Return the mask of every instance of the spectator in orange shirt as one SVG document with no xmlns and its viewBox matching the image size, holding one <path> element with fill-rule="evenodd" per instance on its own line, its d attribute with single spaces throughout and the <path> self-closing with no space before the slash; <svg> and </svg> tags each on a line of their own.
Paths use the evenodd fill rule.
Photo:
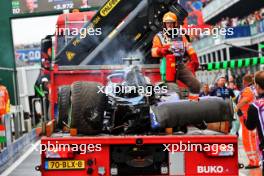
<svg viewBox="0 0 264 176">
<path fill-rule="evenodd" d="M 259 157 L 257 149 L 257 137 L 256 130 L 252 131 L 248 130 L 245 125 L 243 121 L 247 119 L 247 113 L 249 106 L 255 99 L 255 89 L 253 85 L 253 76 L 248 74 L 243 77 L 243 84 L 244 88 L 241 92 L 239 96 L 237 107 L 236 111 L 238 112 L 240 109 L 240 113 L 239 113 L 242 130 L 242 136 L 243 146 L 250 164 L 244 168 L 247 169 L 258 168 L 259 166 Z"/>
</svg>

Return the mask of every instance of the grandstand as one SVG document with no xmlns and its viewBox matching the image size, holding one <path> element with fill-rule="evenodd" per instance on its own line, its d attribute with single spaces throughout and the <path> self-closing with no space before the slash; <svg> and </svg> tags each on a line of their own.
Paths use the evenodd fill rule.
<svg viewBox="0 0 264 176">
<path fill-rule="evenodd" d="M 233 60 L 259 58 L 263 56 L 255 51 L 261 51 L 261 44 L 264 40 L 264 1 L 256 0 L 212 0 L 205 5 L 202 10 L 203 18 L 205 23 L 218 28 L 233 28 L 233 34 L 231 35 L 206 36 L 194 41 L 193 44 L 198 54 L 200 63 L 203 65 L 210 63 L 216 63 Z M 208 71 L 201 71 L 197 73 L 197 75 L 201 82 L 212 84 L 218 76 L 223 74 L 232 75 L 238 80 L 246 73 L 252 73 L 260 69 L 261 65 L 259 64 L 248 64 L 250 65 L 237 67 L 227 70 L 219 68 L 217 69 L 212 69 Z M 250 50 L 246 50 L 238 47 L 245 47 Z"/>
</svg>

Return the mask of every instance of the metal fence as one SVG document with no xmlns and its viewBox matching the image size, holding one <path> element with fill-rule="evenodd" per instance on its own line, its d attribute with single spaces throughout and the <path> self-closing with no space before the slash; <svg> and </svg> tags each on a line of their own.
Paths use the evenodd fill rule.
<svg viewBox="0 0 264 176">
<path fill-rule="evenodd" d="M 21 112 L 16 112 L 18 113 L 10 113 L 3 116 L 3 124 L 5 127 L 4 133 L 2 133 L 6 139 L 5 142 L 1 143 L 0 162 L 0 174 L 13 163 L 16 159 L 24 150 L 29 144 L 37 140 L 38 138 L 38 133 L 36 129 L 32 129 L 31 131 L 27 133 L 23 133 L 22 128 L 22 121 L 21 116 L 17 115 Z"/>
<path fill-rule="evenodd" d="M 5 149 L 7 147 L 27 134 L 31 133 L 36 127 L 42 127 L 48 120 L 48 111 L 46 105 L 45 106 L 46 99 L 38 98 L 33 98 L 32 101 L 33 113 L 26 117 L 22 105 L 16 106 L 11 106 L 11 112 L 7 114 L 2 116 L 2 124 L 4 127 L 4 133 L 2 132 L 3 137 L 5 137 L 5 142 L 4 140 L 1 144 L 1 150 Z M 36 108 L 36 103 L 40 104 L 39 105 L 39 109 L 37 111 Z"/>
</svg>

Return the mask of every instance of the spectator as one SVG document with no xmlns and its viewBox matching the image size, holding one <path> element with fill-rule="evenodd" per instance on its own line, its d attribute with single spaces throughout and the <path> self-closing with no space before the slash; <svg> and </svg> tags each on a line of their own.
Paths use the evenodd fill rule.
<svg viewBox="0 0 264 176">
<path fill-rule="evenodd" d="M 244 120 L 248 119 L 247 113 L 250 103 L 252 103 L 255 99 L 255 90 L 253 84 L 253 76 L 249 74 L 248 74 L 243 77 L 243 84 L 244 88 L 241 92 L 239 96 L 237 107 L 234 112 L 238 112 L 239 109 L 241 113 L 239 113 L 240 117 L 240 120 L 242 128 L 242 136 L 243 146 L 250 164 L 244 168 L 247 169 L 258 168 L 259 166 L 259 158 L 257 150 L 257 138 L 256 131 L 252 131 L 248 130 L 244 124 Z"/>
<path fill-rule="evenodd" d="M 256 21 L 260 21 L 261 20 L 260 11 L 255 11 L 255 15 L 254 13 Z"/>
<path fill-rule="evenodd" d="M 236 97 L 237 96 L 239 92 L 236 85 L 233 81 L 230 81 L 228 84 L 228 88 L 233 90 L 235 94 Z M 235 93 L 235 92 L 236 92 L 237 93 Z"/>
<path fill-rule="evenodd" d="M 209 87 L 209 92 L 212 92 L 215 88 L 216 86 L 214 84 L 210 84 Z"/>
<path fill-rule="evenodd" d="M 232 135 L 236 135 L 238 136 L 239 131 L 240 127 L 240 123 L 239 118 L 237 114 L 234 114 L 234 120 L 232 122 L 232 127 L 230 131 L 231 136 Z M 234 82 L 234 77 L 232 76 L 229 77 L 229 81 L 228 88 L 232 90 L 233 90 L 234 93 L 237 100 L 238 95 L 239 97 L 240 92 L 237 88 L 236 84 Z M 235 101 L 233 101 L 233 107 L 235 107 L 237 102 Z"/>
<path fill-rule="evenodd" d="M 260 15 L 261 19 L 264 19 L 264 9 L 263 7 L 260 11 Z"/>
<path fill-rule="evenodd" d="M 222 77 L 219 77 L 217 81 L 217 85 L 210 94 L 210 96 L 214 96 L 221 97 L 224 99 L 231 98 L 229 97 L 235 98 L 235 95 L 232 89 L 230 89 L 225 86 L 226 82 L 226 78 L 224 76 L 220 76 Z"/>
<path fill-rule="evenodd" d="M 192 9 L 199 10 L 201 10 L 203 5 L 201 1 L 193 0 L 191 0 L 190 4 L 192 7 Z"/>
<path fill-rule="evenodd" d="M 232 21 L 233 20 L 228 17 L 226 17 L 227 25 L 227 27 L 231 27 Z"/>
<path fill-rule="evenodd" d="M 236 17 L 237 18 L 232 18 L 231 21 L 231 27 L 239 26 L 238 25 L 238 18 Z"/>
<path fill-rule="evenodd" d="M 264 129 L 263 125 L 264 117 L 264 71 L 260 71 L 255 74 L 255 79 L 254 77 L 255 83 L 255 88 L 258 95 L 258 99 L 256 100 L 251 104 L 250 105 L 248 111 L 247 110 L 248 117 L 244 122 L 244 123 L 247 128 L 247 129 L 252 130 L 257 129 L 260 143 L 259 148 L 261 152 L 262 150 L 262 158 L 264 158 Z M 262 167 L 262 175 L 264 175 L 264 167 Z"/>
<path fill-rule="evenodd" d="M 1 84 L 2 80 L 0 77 L 0 126 L 3 126 L 4 120 L 4 115 L 10 112 L 10 103 L 9 94 L 7 88 L 3 85 Z M 4 146 L 1 142 L 0 144 L 0 149 L 1 151 L 4 147 Z"/>
<path fill-rule="evenodd" d="M 253 25 L 256 21 L 255 16 L 252 14 L 250 14 L 247 19 L 248 19 L 248 23 L 249 25 Z"/>
<path fill-rule="evenodd" d="M 88 5 L 88 0 L 82 0 L 82 4 L 81 8 L 89 8 L 92 7 Z"/>
<path fill-rule="evenodd" d="M 199 97 L 209 96 L 210 95 L 210 91 L 209 86 L 208 84 L 204 84 L 203 86 L 203 90 L 200 94 Z"/>
<path fill-rule="evenodd" d="M 226 28 L 228 25 L 228 18 L 222 18 L 221 25 L 222 28 Z"/>
<path fill-rule="evenodd" d="M 228 82 L 235 82 L 235 79 L 233 75 L 230 75 L 228 79 Z"/>
<path fill-rule="evenodd" d="M 0 77 L 0 117 L 2 121 L 3 114 L 4 115 L 10 112 L 10 103 L 9 94 L 7 88 L 3 85 L 2 84 L 2 80 Z"/>
</svg>

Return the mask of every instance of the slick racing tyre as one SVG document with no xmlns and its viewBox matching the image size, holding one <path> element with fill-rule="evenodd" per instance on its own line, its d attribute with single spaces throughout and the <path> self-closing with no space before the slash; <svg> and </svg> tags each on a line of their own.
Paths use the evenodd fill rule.
<svg viewBox="0 0 264 176">
<path fill-rule="evenodd" d="M 71 89 L 71 97 L 72 102 L 71 113 L 71 128 L 76 128 L 79 134 L 83 134 L 90 135 L 99 134 L 102 129 L 102 128 L 104 113 L 106 105 L 106 95 L 103 93 L 101 93 L 99 88 L 100 84 L 93 82 L 76 82 L 72 84 Z"/>
<path fill-rule="evenodd" d="M 64 123 L 68 124 L 69 113 L 70 107 L 70 97 L 71 87 L 69 86 L 60 86 L 58 92 L 58 119 L 57 124 L 59 129 L 62 129 L 64 125 L 63 125 Z"/>
</svg>

